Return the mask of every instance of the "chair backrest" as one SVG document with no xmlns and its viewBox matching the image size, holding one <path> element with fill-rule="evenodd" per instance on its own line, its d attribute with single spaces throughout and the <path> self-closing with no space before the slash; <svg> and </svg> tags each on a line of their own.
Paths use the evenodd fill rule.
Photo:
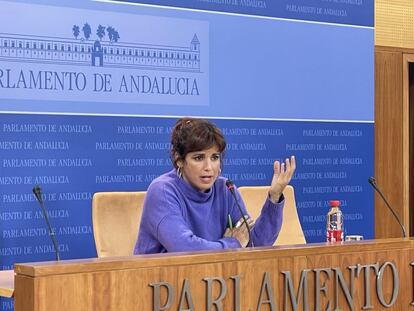
<svg viewBox="0 0 414 311">
<path fill-rule="evenodd" d="M 306 242 L 302 228 L 299 219 L 297 211 L 294 193 L 294 188 L 288 184 L 283 193 L 285 198 L 285 202 L 283 214 L 283 221 L 280 233 L 274 245 L 306 244 Z M 249 213 L 252 218 L 256 219 L 260 214 L 261 209 L 268 195 L 269 186 L 248 186 L 244 187 L 239 187 L 238 189 Z"/>
<path fill-rule="evenodd" d="M 92 214 L 93 230 L 97 253 L 98 257 L 123 256 L 129 256 L 133 255 L 134 246 L 136 241 L 140 223 L 144 199 L 146 192 L 99 192 L 94 194 L 92 202 Z"/>
</svg>

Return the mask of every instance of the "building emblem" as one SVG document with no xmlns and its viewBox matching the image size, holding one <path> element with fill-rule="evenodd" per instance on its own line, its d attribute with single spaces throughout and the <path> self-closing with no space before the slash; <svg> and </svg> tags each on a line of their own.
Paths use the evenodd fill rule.
<svg viewBox="0 0 414 311">
<path fill-rule="evenodd" d="M 89 65 L 97 67 L 109 67 L 175 71 L 188 72 L 200 72 L 200 41 L 195 33 L 187 45 L 179 46 L 128 43 L 120 41 L 121 37 L 115 27 L 99 25 L 96 30 L 96 39 L 92 38 L 92 30 L 89 24 L 85 23 L 81 29 L 77 24 L 72 27 L 73 38 L 64 38 L 45 36 L 0 33 L 0 60 L 23 62 L 29 62 L 71 65 Z"/>
</svg>

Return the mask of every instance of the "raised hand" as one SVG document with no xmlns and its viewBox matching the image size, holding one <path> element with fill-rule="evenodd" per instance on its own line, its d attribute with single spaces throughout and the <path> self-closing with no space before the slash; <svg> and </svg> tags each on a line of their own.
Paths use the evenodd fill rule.
<svg viewBox="0 0 414 311">
<path fill-rule="evenodd" d="M 285 188 L 289 183 L 293 175 L 296 168 L 296 164 L 295 157 L 291 155 L 290 159 L 287 158 L 283 164 L 278 161 L 274 161 L 274 172 L 271 184 L 269 191 L 270 199 L 273 203 L 277 203 L 282 193 Z"/>
</svg>

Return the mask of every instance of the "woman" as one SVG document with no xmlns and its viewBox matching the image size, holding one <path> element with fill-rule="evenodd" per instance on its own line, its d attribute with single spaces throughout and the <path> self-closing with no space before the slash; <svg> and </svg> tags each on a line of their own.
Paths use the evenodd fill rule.
<svg viewBox="0 0 414 311">
<path fill-rule="evenodd" d="M 155 179 L 147 190 L 137 243 L 134 250 L 136 254 L 234 248 L 246 247 L 249 241 L 249 233 L 245 225 L 229 225 L 239 223 L 242 217 L 234 199 L 226 186 L 226 179 L 220 176 L 222 164 L 222 159 L 226 143 L 220 130 L 213 124 L 206 120 L 191 118 L 183 118 L 178 120 L 173 130 L 171 140 L 172 146 L 171 155 L 175 169 Z M 281 228 L 284 202 L 283 191 L 293 175 L 295 168 L 295 159 L 292 157 L 281 164 L 276 160 L 274 164 L 274 173 L 268 195 L 260 216 L 255 222 L 250 219 L 246 220 L 251 229 L 252 245 L 259 246 L 272 245 L 276 239 Z M 244 214 L 248 216 L 246 209 L 238 191 L 234 189 Z"/>
</svg>

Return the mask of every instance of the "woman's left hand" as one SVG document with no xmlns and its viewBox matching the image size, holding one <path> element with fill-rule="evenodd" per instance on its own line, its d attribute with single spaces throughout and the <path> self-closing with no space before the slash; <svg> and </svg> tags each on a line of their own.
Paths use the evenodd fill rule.
<svg viewBox="0 0 414 311">
<path fill-rule="evenodd" d="M 296 166 L 295 157 L 291 155 L 290 159 L 287 158 L 283 164 L 278 161 L 274 161 L 274 173 L 269 191 L 270 199 L 273 203 L 277 203 L 286 186 L 288 185 L 294 173 Z"/>
<path fill-rule="evenodd" d="M 232 237 L 238 240 L 240 244 L 243 248 L 247 246 L 249 241 L 249 231 L 248 231 L 246 226 L 244 222 L 242 217 L 237 223 L 235 227 L 231 229 L 227 228 L 225 232 L 224 237 Z M 253 219 L 249 218 L 246 221 L 250 231 L 253 230 L 254 225 L 255 221 Z"/>
</svg>

